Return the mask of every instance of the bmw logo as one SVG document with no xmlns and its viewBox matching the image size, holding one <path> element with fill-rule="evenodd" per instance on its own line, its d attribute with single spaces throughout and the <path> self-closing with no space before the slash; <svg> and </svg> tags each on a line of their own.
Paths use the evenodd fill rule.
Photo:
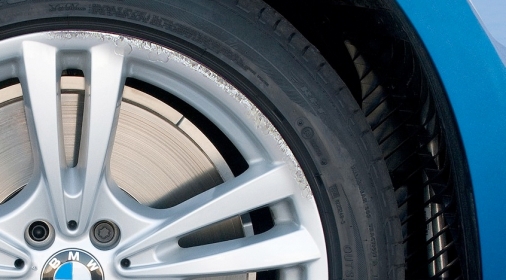
<svg viewBox="0 0 506 280">
<path fill-rule="evenodd" d="M 59 252 L 52 256 L 43 267 L 41 280 L 104 280 L 103 271 L 97 260 L 90 254 L 84 251 L 76 249 L 68 249 Z"/>
</svg>

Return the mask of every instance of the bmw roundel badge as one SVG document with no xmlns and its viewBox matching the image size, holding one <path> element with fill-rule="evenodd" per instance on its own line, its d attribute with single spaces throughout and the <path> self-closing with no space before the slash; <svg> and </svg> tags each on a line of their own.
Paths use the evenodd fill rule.
<svg viewBox="0 0 506 280">
<path fill-rule="evenodd" d="M 84 251 L 76 249 L 68 249 L 59 252 L 52 256 L 43 267 L 41 280 L 104 280 L 102 268 L 96 259 L 88 253 Z"/>
</svg>

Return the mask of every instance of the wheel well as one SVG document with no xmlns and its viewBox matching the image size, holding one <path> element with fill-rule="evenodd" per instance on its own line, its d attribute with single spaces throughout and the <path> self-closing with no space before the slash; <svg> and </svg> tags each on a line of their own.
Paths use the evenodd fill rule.
<svg viewBox="0 0 506 280">
<path fill-rule="evenodd" d="M 471 279 L 481 279 L 481 269 L 477 228 L 471 182 L 465 156 L 457 126 L 442 83 L 432 62 L 415 30 L 396 3 L 390 0 L 375 1 L 361 0 L 264 0 L 296 27 L 321 53 L 347 85 L 363 111 L 383 152 L 397 197 L 398 208 L 404 236 L 406 278 L 437 278 L 456 279 L 460 277 Z M 442 241 L 445 245 L 436 249 L 435 244 Z M 427 231 L 431 232 L 428 238 Z"/>
</svg>

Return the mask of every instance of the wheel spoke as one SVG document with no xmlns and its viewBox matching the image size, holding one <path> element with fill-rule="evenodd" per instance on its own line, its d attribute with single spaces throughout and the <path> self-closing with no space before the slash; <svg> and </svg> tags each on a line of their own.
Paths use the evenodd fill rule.
<svg viewBox="0 0 506 280">
<path fill-rule="evenodd" d="M 105 170 L 108 166 L 112 146 L 118 120 L 119 108 L 125 80 L 124 69 L 124 57 L 115 54 L 109 45 L 100 45 L 91 49 L 91 63 L 88 73 L 85 74 L 88 86 L 86 90 L 84 116 L 81 146 L 77 168 L 79 172 L 82 196 L 82 207 L 80 210 L 80 221 L 83 222 L 87 219 L 96 199 L 97 191 L 104 176 Z"/>
<path fill-rule="evenodd" d="M 120 273 L 125 276 L 142 278 L 157 277 L 170 277 L 207 276 L 258 271 L 301 264 L 318 259 L 321 255 L 317 245 L 309 233 L 304 228 L 299 228 L 294 225 L 279 225 L 265 233 L 247 238 L 185 249 L 178 248 L 173 251 L 169 250 L 159 257 L 160 263 L 153 265 L 136 267 L 134 262 L 129 269 L 120 269 Z"/>
<path fill-rule="evenodd" d="M 18 278 L 26 274 L 31 261 L 28 255 L 24 252 L 17 248 L 22 248 L 19 246 L 14 246 L 15 242 L 11 240 L 7 241 L 5 237 L 1 236 L 0 239 L 0 279 L 14 278 Z M 15 268 L 15 262 L 18 258 L 23 261 L 25 265 L 21 268 Z"/>
<path fill-rule="evenodd" d="M 24 91 L 28 125 L 35 157 L 36 168 L 45 179 L 51 198 L 54 211 L 58 221 L 59 228 L 65 231 L 68 221 L 74 220 L 84 225 L 71 234 L 79 234 L 84 229 L 95 200 L 98 188 L 103 177 L 110 153 L 119 111 L 118 107 L 123 89 L 125 77 L 123 70 L 123 57 L 115 54 L 113 48 L 106 44 L 93 47 L 90 51 L 91 55 L 85 73 L 87 84 L 82 135 L 78 164 L 77 168 L 66 167 L 61 122 L 61 113 L 59 81 L 62 69 L 58 62 L 57 48 L 45 44 L 34 42 L 23 42 L 23 63 L 20 78 Z"/>
<path fill-rule="evenodd" d="M 131 242 L 131 245 L 119 253 L 119 258 L 125 258 L 165 241 L 172 241 L 190 232 L 233 216 L 239 215 L 252 210 L 269 204 L 290 196 L 296 191 L 295 181 L 286 165 L 276 166 L 265 164 L 255 164 L 241 175 L 170 209 L 167 209 L 167 218 L 152 231 L 145 232 L 135 240 Z"/>
<path fill-rule="evenodd" d="M 54 211 L 60 228 L 66 228 L 67 217 L 65 209 L 71 204 L 65 197 L 65 193 L 63 181 L 65 170 L 65 163 L 61 122 L 60 115 L 60 102 L 59 75 L 62 71 L 57 63 L 57 50 L 51 46 L 35 42 L 23 42 L 23 58 L 20 76 L 20 80 L 23 88 L 29 134 L 32 140 L 32 148 L 34 152 L 35 168 L 45 180 L 51 198 Z"/>
</svg>

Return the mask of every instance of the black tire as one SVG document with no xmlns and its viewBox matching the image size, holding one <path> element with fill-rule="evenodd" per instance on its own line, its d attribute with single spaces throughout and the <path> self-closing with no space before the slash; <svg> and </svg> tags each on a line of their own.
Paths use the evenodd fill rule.
<svg viewBox="0 0 506 280">
<path fill-rule="evenodd" d="M 404 253 L 395 197 L 388 172 L 377 143 L 361 111 L 346 86 L 317 50 L 278 13 L 260 0 L 218 1 L 113 1 L 77 1 L 0 1 L 0 33 L 1 39 L 34 32 L 53 30 L 93 30 L 123 34 L 148 40 L 183 53 L 206 65 L 224 77 L 258 106 L 280 132 L 295 154 L 308 179 L 318 206 L 326 238 L 329 267 L 329 279 L 404 279 Z"/>
</svg>

